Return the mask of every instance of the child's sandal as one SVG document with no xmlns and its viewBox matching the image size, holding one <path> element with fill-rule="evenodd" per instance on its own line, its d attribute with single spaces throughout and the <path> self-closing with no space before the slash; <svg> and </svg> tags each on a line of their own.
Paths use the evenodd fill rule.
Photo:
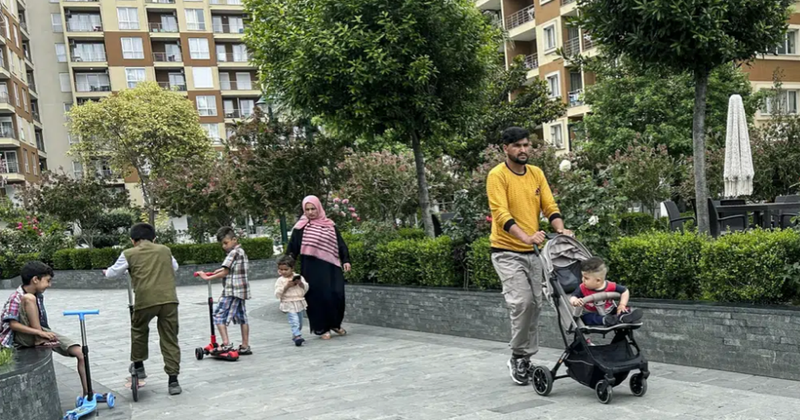
<svg viewBox="0 0 800 420">
<path fill-rule="evenodd" d="M 238 349 L 238 354 L 241 355 L 252 355 L 252 352 L 250 346 L 245 347 L 240 345 Z"/>
</svg>

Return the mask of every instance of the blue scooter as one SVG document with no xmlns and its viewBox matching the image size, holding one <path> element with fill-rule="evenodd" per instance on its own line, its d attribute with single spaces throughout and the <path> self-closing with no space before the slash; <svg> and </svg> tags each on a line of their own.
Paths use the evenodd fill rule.
<svg viewBox="0 0 800 420">
<path fill-rule="evenodd" d="M 82 343 L 82 349 L 86 373 L 86 377 L 88 392 L 87 396 L 79 396 L 76 401 L 76 408 L 67 412 L 62 420 L 76 420 L 95 412 L 99 403 L 106 403 L 109 408 L 113 408 L 115 403 L 115 398 L 112 393 L 102 394 L 93 392 L 90 369 L 89 356 L 88 357 L 89 350 L 86 339 L 85 318 L 86 315 L 95 315 L 99 314 L 99 310 L 78 310 L 76 311 L 65 311 L 63 316 L 78 316 L 80 320 Z"/>
</svg>

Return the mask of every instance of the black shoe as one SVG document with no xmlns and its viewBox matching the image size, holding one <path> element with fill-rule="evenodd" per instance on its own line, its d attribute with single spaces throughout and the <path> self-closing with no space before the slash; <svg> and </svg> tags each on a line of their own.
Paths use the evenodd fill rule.
<svg viewBox="0 0 800 420">
<path fill-rule="evenodd" d="M 507 364 L 511 378 L 517 385 L 527 385 L 530 380 L 530 373 L 531 365 L 529 359 L 522 357 L 512 357 Z"/>
<path fill-rule="evenodd" d="M 305 341 L 302 337 L 298 337 L 292 340 L 294 341 L 294 342 L 297 347 L 298 347 L 302 346 Z"/>
<path fill-rule="evenodd" d="M 147 378 L 147 375 L 146 375 L 144 366 L 140 367 L 141 368 L 136 368 L 132 362 L 129 368 L 129 373 L 132 375 L 136 374 L 138 378 L 139 379 L 143 379 Z"/>
<path fill-rule="evenodd" d="M 640 322 L 643 316 L 642 310 L 637 308 L 624 313 L 619 316 L 619 321 L 623 323 L 636 323 Z"/>
<path fill-rule="evenodd" d="M 603 317 L 603 326 L 607 327 L 611 327 L 616 325 L 620 323 L 620 319 L 617 315 L 611 314 L 610 314 Z"/>
<path fill-rule="evenodd" d="M 176 378 L 174 381 L 170 381 L 168 385 L 168 389 L 169 395 L 177 395 L 181 394 L 182 390 Z"/>
</svg>

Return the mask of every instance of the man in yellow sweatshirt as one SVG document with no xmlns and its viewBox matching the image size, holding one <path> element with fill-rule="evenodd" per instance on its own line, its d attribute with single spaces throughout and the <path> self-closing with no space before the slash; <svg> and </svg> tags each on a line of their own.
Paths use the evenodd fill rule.
<svg viewBox="0 0 800 420">
<path fill-rule="evenodd" d="M 545 233 L 539 229 L 540 213 L 548 218 L 554 231 L 560 234 L 573 235 L 564 226 L 564 222 L 544 174 L 540 168 L 527 163 L 531 147 L 528 130 L 517 127 L 510 127 L 503 132 L 502 138 L 506 161 L 492 169 L 487 178 L 487 193 L 492 214 L 491 244 L 493 265 L 502 283 L 503 294 L 510 309 L 512 357 L 508 363 L 511 378 L 516 384 L 523 385 L 529 384 L 531 367 L 530 357 L 538 352 L 538 321 L 543 301 L 543 269 L 535 249 L 545 241 Z"/>
</svg>

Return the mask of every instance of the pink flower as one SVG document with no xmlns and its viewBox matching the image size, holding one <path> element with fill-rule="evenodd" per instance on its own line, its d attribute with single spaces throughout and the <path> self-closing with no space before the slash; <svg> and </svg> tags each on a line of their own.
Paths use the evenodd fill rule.
<svg viewBox="0 0 800 420">
<path fill-rule="evenodd" d="M 349 200 L 347 199 L 343 199 L 342 202 L 342 204 L 347 205 L 349 202 Z"/>
<path fill-rule="evenodd" d="M 348 211 L 353 212 L 355 212 L 355 208 L 354 207 L 350 207 L 349 206 Z"/>
<path fill-rule="evenodd" d="M 338 204 L 341 200 L 337 197 L 338 198 L 334 198 L 334 203 Z"/>
<path fill-rule="evenodd" d="M 355 219 L 359 222 L 362 220 L 360 219 L 362 218 L 358 217 Z"/>
<path fill-rule="evenodd" d="M 34 230 L 38 230 L 38 227 L 37 226 L 33 226 L 32 229 Z"/>
<path fill-rule="evenodd" d="M 17 230 L 22 230 L 22 226 L 21 225 L 17 227 Z"/>
<path fill-rule="evenodd" d="M 354 212 L 352 212 L 351 215 L 351 217 L 356 218 L 357 216 L 358 215 Z"/>
</svg>

